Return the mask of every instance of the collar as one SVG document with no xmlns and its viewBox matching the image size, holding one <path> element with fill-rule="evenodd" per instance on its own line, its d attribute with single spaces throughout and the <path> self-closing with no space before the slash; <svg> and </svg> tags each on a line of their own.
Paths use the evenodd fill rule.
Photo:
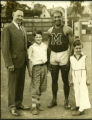
<svg viewBox="0 0 92 120">
<path fill-rule="evenodd" d="M 40 45 L 36 43 L 34 43 L 35 46 L 39 46 L 43 45 L 43 41 Z"/>
<path fill-rule="evenodd" d="M 55 24 L 54 27 L 56 29 L 64 28 L 63 27 L 63 25 L 60 25 L 58 28 Z"/>
<path fill-rule="evenodd" d="M 78 60 L 80 60 L 80 58 L 84 55 L 81 53 L 79 58 L 77 59 L 76 55 L 74 53 L 74 57 Z"/>
<path fill-rule="evenodd" d="M 14 24 L 19 30 L 19 28 L 18 24 L 14 21 L 11 22 Z"/>
</svg>

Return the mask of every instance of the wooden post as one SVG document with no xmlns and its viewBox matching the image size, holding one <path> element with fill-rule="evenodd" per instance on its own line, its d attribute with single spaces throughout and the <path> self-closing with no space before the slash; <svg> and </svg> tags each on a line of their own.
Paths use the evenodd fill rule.
<svg viewBox="0 0 92 120">
<path fill-rule="evenodd" d="M 65 24 L 67 27 L 67 7 L 65 7 Z"/>
</svg>

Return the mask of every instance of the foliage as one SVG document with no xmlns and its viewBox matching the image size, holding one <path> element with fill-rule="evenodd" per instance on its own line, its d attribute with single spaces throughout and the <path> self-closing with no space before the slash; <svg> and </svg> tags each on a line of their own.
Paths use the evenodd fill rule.
<svg viewBox="0 0 92 120">
<path fill-rule="evenodd" d="M 38 4 L 34 4 L 34 9 L 37 10 L 42 11 L 42 9 L 44 5 L 37 3 Z"/>
<path fill-rule="evenodd" d="M 12 13 L 14 9 L 18 6 L 18 3 L 15 1 L 7 1 L 6 6 L 5 4 L 6 12 L 6 17 L 8 18 L 12 18 Z"/>
<path fill-rule="evenodd" d="M 6 17 L 8 18 L 12 18 L 12 13 L 14 9 L 19 8 L 21 8 L 24 12 L 27 6 L 28 9 L 32 9 L 25 4 L 21 4 L 15 1 L 7 1 L 5 6 L 6 10 Z"/>
<path fill-rule="evenodd" d="M 24 17 L 31 17 L 38 16 L 39 17 L 42 11 L 33 9 L 34 10 L 25 10 L 24 13 Z"/>
<path fill-rule="evenodd" d="M 34 4 L 34 8 L 31 10 L 25 10 L 24 12 L 24 16 L 27 17 L 33 17 L 38 16 L 39 18 L 42 12 L 43 5 L 36 3 L 38 4 Z"/>
<path fill-rule="evenodd" d="M 72 17 L 80 17 L 82 15 L 84 8 L 84 6 L 82 6 L 82 2 L 84 1 L 71 1 L 71 4 L 70 5 L 72 9 L 70 15 L 71 13 Z"/>
<path fill-rule="evenodd" d="M 27 17 L 31 17 L 38 16 L 39 18 L 40 14 L 41 16 L 42 10 L 43 5 L 39 4 L 35 4 L 34 7 L 34 9 L 30 10 L 32 9 L 25 4 L 21 4 L 15 1 L 7 1 L 5 5 L 6 13 L 5 13 L 7 18 L 10 19 L 12 18 L 12 13 L 14 9 L 18 8 L 22 8 L 24 12 L 24 16 Z M 28 8 L 26 11 L 26 6 Z"/>
<path fill-rule="evenodd" d="M 71 1 L 70 4 L 70 6 L 67 11 L 68 13 L 68 15 L 69 25 L 72 26 L 72 22 L 75 22 L 79 20 L 79 19 L 83 14 L 84 6 L 82 6 L 83 1 Z"/>
<path fill-rule="evenodd" d="M 1 3 L 0 4 L 0 9 L 2 9 L 2 7 L 3 7 Z"/>
<path fill-rule="evenodd" d="M 34 16 L 40 16 L 42 12 L 43 5 L 38 3 L 34 5 L 34 10 L 33 8 L 34 14 Z"/>
</svg>

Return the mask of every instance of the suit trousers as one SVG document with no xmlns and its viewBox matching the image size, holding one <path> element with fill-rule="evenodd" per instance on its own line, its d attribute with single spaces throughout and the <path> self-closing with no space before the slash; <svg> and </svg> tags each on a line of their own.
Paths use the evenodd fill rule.
<svg viewBox="0 0 92 120">
<path fill-rule="evenodd" d="M 11 109 L 11 107 L 16 107 L 22 104 L 23 98 L 24 85 L 25 81 L 25 75 L 26 65 L 24 65 L 20 68 L 14 68 L 16 69 L 12 72 L 8 71 L 8 105 Z"/>
</svg>

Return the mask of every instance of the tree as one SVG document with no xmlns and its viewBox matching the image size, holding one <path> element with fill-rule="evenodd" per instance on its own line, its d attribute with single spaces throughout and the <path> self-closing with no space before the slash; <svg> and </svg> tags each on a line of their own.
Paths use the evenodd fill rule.
<svg viewBox="0 0 92 120">
<path fill-rule="evenodd" d="M 24 17 L 33 17 L 34 15 L 33 10 L 25 10 L 24 13 Z"/>
<path fill-rule="evenodd" d="M 34 8 L 31 10 L 25 10 L 24 12 L 24 16 L 27 17 L 33 17 L 38 16 L 39 17 L 41 15 L 42 11 L 43 5 L 42 5 L 38 3 L 36 4 L 34 4 Z"/>
<path fill-rule="evenodd" d="M 31 17 L 38 16 L 39 17 L 41 15 L 42 11 L 37 10 L 33 9 L 31 10 L 25 10 L 24 13 L 24 17 Z"/>
<path fill-rule="evenodd" d="M 23 10 L 24 12 L 26 8 L 28 9 L 32 9 L 25 4 L 21 4 L 15 1 L 9 1 L 11 0 L 7 1 L 5 6 L 6 8 L 6 17 L 11 19 L 12 17 L 12 13 L 14 9 L 18 8 Z"/>
<path fill-rule="evenodd" d="M 68 13 L 68 15 L 69 25 L 73 27 L 73 23 L 79 20 L 79 19 L 82 15 L 83 14 L 84 6 L 82 6 L 83 1 L 71 1 L 70 4 L 70 6 L 67 11 Z"/>
<path fill-rule="evenodd" d="M 71 13 L 70 14 L 74 17 L 80 17 L 82 14 L 84 9 L 84 5 L 83 7 L 82 4 L 83 1 L 71 1 L 70 5 L 72 9 L 71 8 Z"/>
<path fill-rule="evenodd" d="M 37 10 L 42 11 L 43 5 L 38 3 L 36 4 L 34 4 L 34 9 Z"/>
<path fill-rule="evenodd" d="M 0 9 L 2 9 L 2 7 L 3 7 L 1 3 L 0 4 Z"/>
<path fill-rule="evenodd" d="M 18 3 L 15 1 L 7 1 L 5 6 L 6 10 L 6 17 L 8 18 L 12 18 L 12 13 L 14 9 L 18 6 Z"/>
<path fill-rule="evenodd" d="M 42 12 L 43 5 L 38 3 L 34 5 L 34 10 L 33 8 L 34 12 L 34 16 L 40 16 Z"/>
</svg>

